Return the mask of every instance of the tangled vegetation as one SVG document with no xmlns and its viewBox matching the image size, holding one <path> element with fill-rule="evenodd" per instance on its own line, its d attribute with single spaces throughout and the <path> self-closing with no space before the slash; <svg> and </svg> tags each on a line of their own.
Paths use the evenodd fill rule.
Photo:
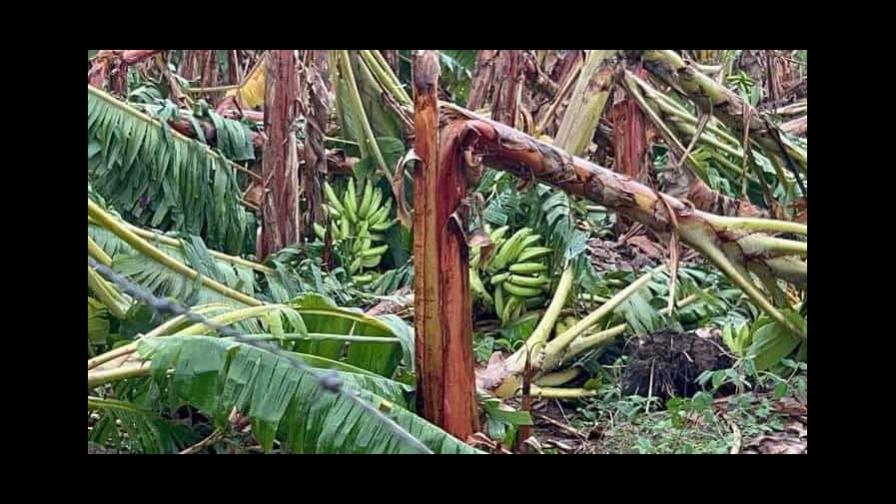
<svg viewBox="0 0 896 504">
<path fill-rule="evenodd" d="M 807 51 L 303 50 L 101 50 L 88 52 L 88 451 L 102 453 L 806 453 L 807 374 Z"/>
</svg>

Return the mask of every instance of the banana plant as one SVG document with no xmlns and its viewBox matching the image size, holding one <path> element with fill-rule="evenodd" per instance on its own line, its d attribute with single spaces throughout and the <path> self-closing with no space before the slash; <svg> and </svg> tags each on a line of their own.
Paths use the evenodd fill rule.
<svg viewBox="0 0 896 504">
<path fill-rule="evenodd" d="M 154 380 L 169 381 L 169 370 L 175 369 L 170 379 L 175 394 L 211 414 L 218 424 L 224 424 L 233 408 L 243 411 L 252 421 L 253 433 L 266 451 L 271 449 L 275 439 L 279 440 L 283 451 L 294 453 L 438 453 L 443 454 L 464 453 L 471 454 L 477 451 L 421 419 L 408 409 L 403 386 L 395 382 L 368 376 L 364 373 L 337 370 L 345 385 L 355 390 L 359 399 L 383 414 L 375 414 L 344 396 L 325 392 L 313 377 L 291 365 L 284 358 L 254 347 L 216 337 L 171 337 L 140 341 L 140 356 L 152 360 L 150 371 Z M 392 429 L 388 422 L 393 422 L 400 430 Z M 399 435 L 405 431 L 411 439 Z"/>
<path fill-rule="evenodd" d="M 227 302 L 201 305 L 194 309 L 218 324 L 234 326 L 247 342 L 214 337 L 206 324 L 188 322 L 183 315 L 164 322 L 138 339 L 88 359 L 88 385 L 101 396 L 88 397 L 88 409 L 99 415 L 90 439 L 98 443 L 119 439 L 118 423 L 130 434 L 128 443 L 140 451 L 167 452 L 181 445 L 170 431 L 172 426 L 146 403 L 101 398 L 104 387 L 130 381 L 143 388 L 151 377 L 156 398 L 167 393 L 206 412 L 221 430 L 226 428 L 226 415 L 235 407 L 252 419 L 254 434 L 268 451 L 277 438 L 285 451 L 309 453 L 474 453 L 478 452 L 414 415 L 411 387 L 394 380 L 400 366 L 413 371 L 413 331 L 402 321 L 393 315 L 370 317 L 355 309 L 340 308 L 322 296 L 310 293 L 295 298 L 286 304 L 267 304 L 249 297 L 223 283 L 237 283 L 251 293 L 248 282 L 240 282 L 239 273 L 221 274 L 229 268 L 242 268 L 252 274 L 266 267 L 215 252 L 216 257 L 193 244 L 158 235 L 151 238 L 156 245 L 138 235 L 147 232 L 119 220 L 89 198 L 89 253 L 102 263 L 120 268 L 123 256 L 136 265 L 156 263 L 166 274 L 188 285 L 190 276 L 212 283 L 201 286 L 222 295 L 208 300 Z M 322 392 L 317 382 L 282 356 L 250 345 L 247 341 L 274 341 L 285 350 L 295 353 L 314 369 L 334 369 L 360 402 Z M 204 272 L 221 277 L 222 282 L 211 281 L 172 257 L 178 250 L 189 257 L 191 244 L 195 253 L 191 265 L 206 262 Z M 173 293 L 145 276 L 131 275 L 159 293 Z M 94 333 L 106 328 L 92 316 Z M 234 396 L 234 387 L 251 385 Z M 212 376 L 220 378 L 220 382 L 209 382 Z M 89 309 L 98 307 L 89 301 Z"/>
<path fill-rule="evenodd" d="M 780 158 L 785 162 L 793 161 L 802 173 L 807 172 L 807 152 L 786 135 L 782 134 L 776 125 L 766 120 L 738 95 L 717 83 L 697 69 L 694 63 L 685 60 L 673 51 L 663 50 L 643 51 L 644 66 L 653 74 L 683 95 L 691 99 L 702 111 L 713 114 L 734 131 L 742 136 L 745 127 L 749 132 L 750 136 L 755 139 L 770 153 Z"/>
<path fill-rule="evenodd" d="M 98 192 L 140 224 L 183 231 L 204 237 L 212 247 L 231 253 L 243 252 L 250 219 L 241 204 L 237 172 L 241 169 L 222 154 L 173 130 L 165 123 L 140 112 L 127 104 L 98 89 L 88 86 L 88 174 Z M 252 152 L 252 144 L 244 127 L 220 128 L 220 145 L 240 145 L 243 159 Z"/>
<path fill-rule="evenodd" d="M 214 415 L 238 407 L 253 420 L 253 432 L 268 451 L 277 437 L 288 451 L 320 453 L 400 453 L 424 450 L 442 453 L 475 453 L 472 449 L 425 422 L 412 413 L 412 388 L 393 379 L 400 365 L 413 368 L 413 332 L 397 316 L 368 317 L 358 310 L 340 308 L 322 296 L 307 293 L 286 304 L 261 304 L 245 307 L 222 304 L 198 306 L 195 310 L 218 324 L 234 326 L 250 341 L 274 341 L 287 350 L 294 352 L 316 369 L 334 369 L 359 397 L 388 416 L 385 420 L 364 407 L 318 390 L 316 383 L 279 357 L 245 343 L 207 336 L 211 331 L 202 323 L 191 324 L 182 316 L 165 322 L 135 341 L 89 359 L 88 384 L 95 390 L 120 381 L 138 381 L 154 372 L 156 386 L 173 393 L 175 397 L 207 412 L 224 429 L 226 416 Z M 87 408 L 101 415 L 90 438 L 97 443 L 118 439 L 117 420 L 130 435 L 131 443 L 143 444 L 138 450 L 151 452 L 170 451 L 175 444 L 170 434 L 171 425 L 144 404 L 90 397 Z M 209 365 L 215 366 L 214 377 L 229 369 L 218 389 L 208 387 Z M 237 397 L 226 395 L 236 383 L 256 383 Z M 384 426 L 392 422 L 410 433 L 416 443 Z M 274 369 L 283 376 L 282 380 L 270 380 L 264 369 Z M 207 395 L 216 390 L 215 400 Z M 282 402 L 271 405 L 272 397 Z M 173 367 L 171 382 L 166 378 Z"/>
<path fill-rule="evenodd" d="M 285 453 L 479 453 L 413 414 L 410 387 L 364 368 L 313 354 L 295 353 L 312 369 L 303 371 L 281 355 L 243 342 L 199 334 L 200 328 L 189 326 L 169 335 L 163 330 L 138 340 L 136 347 L 137 358 L 118 367 L 96 368 L 88 374 L 88 383 L 94 387 L 127 381 L 155 388 L 157 397 L 171 396 L 176 403 L 187 402 L 209 416 L 218 428 L 227 429 L 229 415 L 235 408 L 252 420 L 252 432 L 265 450 L 270 451 L 276 439 Z M 160 443 L 158 430 L 171 426 L 145 405 L 90 397 L 87 408 L 105 411 L 113 420 L 124 420 L 125 429 L 147 439 L 150 451 L 172 451 L 173 445 Z M 323 390 L 318 380 L 310 373 L 325 369 L 335 371 L 358 400 Z M 340 331 L 339 327 L 327 323 L 335 318 L 349 320 L 364 317 L 330 308 L 325 319 L 329 330 Z M 299 309 L 311 327 L 323 329 L 313 321 L 315 309 Z M 91 436 L 94 441 L 108 441 L 115 429 L 106 429 Z M 282 341 L 283 334 L 269 333 L 264 337 Z M 339 341 L 340 334 L 326 335 L 341 344 L 352 340 Z M 231 316 L 234 312 L 226 312 L 217 318 Z M 118 411 L 131 412 L 125 419 Z M 377 321 L 366 321 L 375 327 Z"/>
<path fill-rule="evenodd" d="M 743 142 L 735 138 L 724 124 L 713 117 L 707 116 L 699 118 L 677 101 L 658 91 L 646 81 L 629 72 L 625 72 L 621 84 L 649 118 L 679 157 L 684 157 L 689 163 L 677 171 L 690 172 L 689 166 L 700 179 L 714 189 L 720 189 L 720 178 L 729 188 L 740 186 L 742 195 L 753 194 L 766 199 L 767 206 L 776 204 L 775 194 L 789 195 L 793 193 L 795 181 L 786 175 L 776 157 L 769 158 L 762 154 L 762 145 L 754 139 L 748 143 L 753 148 L 744 153 Z M 747 198 L 730 203 L 730 198 L 719 193 L 708 194 L 704 191 L 695 190 L 695 185 L 691 183 L 689 196 L 698 208 L 707 211 L 733 209 L 736 215 L 767 216 L 768 212 L 753 206 Z M 686 148 L 684 140 L 689 141 L 691 146 L 700 145 L 692 149 Z M 772 181 L 771 188 L 767 178 Z"/>
</svg>

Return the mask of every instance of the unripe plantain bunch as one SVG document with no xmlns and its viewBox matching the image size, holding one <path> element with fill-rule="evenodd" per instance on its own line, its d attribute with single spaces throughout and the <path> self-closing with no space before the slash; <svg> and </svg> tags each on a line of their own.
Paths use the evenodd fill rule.
<svg viewBox="0 0 896 504">
<path fill-rule="evenodd" d="M 470 285 L 475 298 L 488 307 L 493 307 L 503 325 L 520 318 L 530 309 L 543 306 L 550 289 L 551 280 L 547 275 L 548 270 L 547 259 L 555 251 L 548 247 L 541 246 L 541 237 L 529 228 L 523 228 L 507 238 L 509 227 L 504 226 L 489 232 L 492 241 L 495 245 L 495 252 L 487 262 L 481 261 L 481 249 L 474 249 L 471 256 L 470 267 Z"/>
<path fill-rule="evenodd" d="M 340 199 L 329 182 L 324 182 L 324 190 L 328 203 L 324 207 L 328 217 L 334 246 L 338 247 L 355 282 L 359 284 L 370 283 L 376 276 L 371 270 L 379 266 L 383 255 L 388 249 L 388 244 L 376 245 L 385 241 L 383 233 L 398 221 L 389 217 L 393 200 L 384 197 L 382 190 L 369 181 L 360 181 L 361 187 L 356 190 L 355 178 L 349 178 L 346 190 Z M 315 223 L 314 230 L 316 236 L 323 242 L 326 232 L 325 227 Z"/>
</svg>

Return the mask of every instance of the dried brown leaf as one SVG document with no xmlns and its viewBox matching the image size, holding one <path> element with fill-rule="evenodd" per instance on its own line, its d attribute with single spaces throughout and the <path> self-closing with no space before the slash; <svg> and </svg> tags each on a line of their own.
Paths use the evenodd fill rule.
<svg viewBox="0 0 896 504">
<path fill-rule="evenodd" d="M 509 374 L 506 366 L 504 357 L 502 353 L 499 351 L 492 354 L 486 366 L 476 370 L 476 387 L 483 390 L 493 390 L 499 386 Z"/>
</svg>

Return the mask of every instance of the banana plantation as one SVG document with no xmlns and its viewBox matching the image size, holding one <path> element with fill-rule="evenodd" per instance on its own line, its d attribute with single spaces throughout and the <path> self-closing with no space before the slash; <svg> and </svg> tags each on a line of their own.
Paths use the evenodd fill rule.
<svg viewBox="0 0 896 504">
<path fill-rule="evenodd" d="M 104 454 L 789 454 L 807 453 L 807 50 L 88 50 L 88 453 Z"/>
</svg>

